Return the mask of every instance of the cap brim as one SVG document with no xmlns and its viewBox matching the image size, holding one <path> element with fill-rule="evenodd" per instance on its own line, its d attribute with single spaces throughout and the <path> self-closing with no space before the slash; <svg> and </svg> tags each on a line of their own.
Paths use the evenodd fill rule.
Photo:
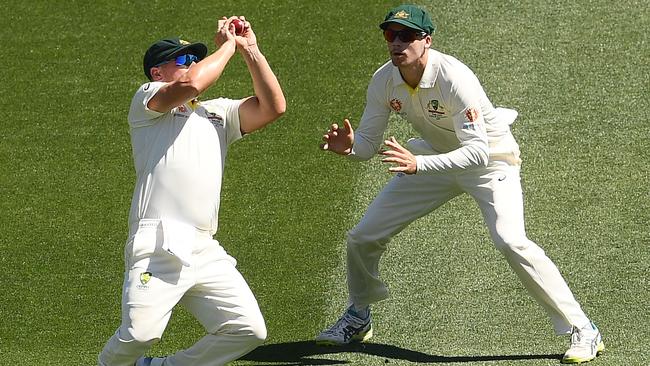
<svg viewBox="0 0 650 366">
<path fill-rule="evenodd" d="M 427 31 L 423 29 L 411 22 L 407 20 L 397 19 L 392 19 L 381 23 L 379 27 L 384 30 L 392 23 L 394 23 L 402 25 L 408 28 L 427 33 Z"/>
<path fill-rule="evenodd" d="M 207 55 L 207 46 L 202 43 L 194 43 L 185 45 L 176 49 L 172 50 L 166 58 L 173 58 L 173 57 L 187 53 L 190 53 L 196 56 L 201 60 Z"/>
</svg>

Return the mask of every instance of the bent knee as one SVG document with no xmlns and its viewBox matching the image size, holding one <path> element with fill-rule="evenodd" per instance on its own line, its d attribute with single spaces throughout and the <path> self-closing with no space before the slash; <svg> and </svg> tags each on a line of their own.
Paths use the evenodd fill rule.
<svg viewBox="0 0 650 366">
<path fill-rule="evenodd" d="M 161 335 L 158 331 L 154 333 L 146 330 L 140 330 L 132 328 L 121 327 L 111 339 L 112 343 L 119 344 L 119 348 L 138 350 L 145 350 L 161 340 Z"/>
<path fill-rule="evenodd" d="M 386 249 L 386 244 L 390 241 L 391 237 L 388 235 L 382 235 L 382 233 L 378 231 L 374 232 L 369 232 L 361 230 L 356 228 L 348 232 L 347 237 L 347 245 L 348 249 L 355 247 L 374 247 L 382 249 Z"/>
<path fill-rule="evenodd" d="M 130 328 L 128 331 L 128 335 L 126 339 L 122 338 L 126 341 L 132 342 L 140 345 L 144 345 L 149 347 L 156 343 L 160 341 L 162 335 L 157 332 L 151 332 L 147 330 L 140 331 Z"/>
<path fill-rule="evenodd" d="M 124 357 L 132 357 L 136 358 L 145 353 L 152 345 L 160 340 L 160 338 L 155 338 L 145 337 L 140 334 L 133 332 L 131 328 L 122 327 L 112 336 L 102 350 L 98 357 L 98 366 L 107 366 L 119 364 L 123 364 Z"/>
<path fill-rule="evenodd" d="M 250 323 L 247 332 L 247 337 L 251 338 L 251 343 L 256 343 L 260 344 L 264 342 L 267 338 L 267 329 L 264 321 L 265 320 L 261 319 Z"/>
<path fill-rule="evenodd" d="M 531 248 L 539 248 L 536 244 L 526 237 L 526 235 L 494 235 L 492 238 L 496 249 L 504 254 L 516 252 L 521 252 L 527 250 Z"/>
<path fill-rule="evenodd" d="M 267 330 L 266 326 L 263 324 L 260 326 L 256 327 L 253 331 L 251 335 L 252 341 L 252 343 L 261 344 L 267 339 Z"/>
<path fill-rule="evenodd" d="M 258 345 L 263 343 L 267 338 L 267 329 L 263 318 L 260 316 L 255 319 L 247 319 L 242 322 L 227 324 L 224 325 L 215 330 L 212 334 L 217 334 L 234 336 L 246 339 L 246 343 L 253 345 Z"/>
</svg>

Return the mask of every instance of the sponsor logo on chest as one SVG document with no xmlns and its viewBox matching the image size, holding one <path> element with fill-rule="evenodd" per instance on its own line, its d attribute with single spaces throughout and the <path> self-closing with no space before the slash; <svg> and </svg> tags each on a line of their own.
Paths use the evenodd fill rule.
<svg viewBox="0 0 650 366">
<path fill-rule="evenodd" d="M 433 119 L 436 120 L 446 117 L 446 111 L 444 107 L 440 104 L 438 100 L 434 99 L 431 99 L 427 104 L 425 108 L 428 116 Z"/>
<path fill-rule="evenodd" d="M 206 117 L 215 128 L 224 128 L 224 121 L 223 117 L 213 112 L 207 112 L 206 110 Z"/>
</svg>

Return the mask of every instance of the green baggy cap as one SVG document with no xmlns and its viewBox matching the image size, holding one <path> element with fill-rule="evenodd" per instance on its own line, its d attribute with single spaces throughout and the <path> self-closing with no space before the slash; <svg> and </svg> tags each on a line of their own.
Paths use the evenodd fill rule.
<svg viewBox="0 0 650 366">
<path fill-rule="evenodd" d="M 428 13 L 424 10 L 414 5 L 400 5 L 389 12 L 382 23 L 380 24 L 380 28 L 385 30 L 390 23 L 395 23 L 400 24 L 409 28 L 424 32 L 430 35 L 435 31 L 435 27 Z"/>
<path fill-rule="evenodd" d="M 196 56 L 201 60 L 207 55 L 207 46 L 202 43 L 193 43 L 177 38 L 167 38 L 158 41 L 151 45 L 144 55 L 143 64 L 145 74 L 150 81 L 151 79 L 150 69 L 159 64 L 173 59 L 177 56 L 187 53 L 190 53 Z"/>
</svg>

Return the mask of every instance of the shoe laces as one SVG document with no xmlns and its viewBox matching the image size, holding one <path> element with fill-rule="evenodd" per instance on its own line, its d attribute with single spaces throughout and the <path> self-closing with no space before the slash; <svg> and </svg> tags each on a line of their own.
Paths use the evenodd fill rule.
<svg viewBox="0 0 650 366">
<path fill-rule="evenodd" d="M 344 335 L 344 338 L 347 339 L 359 332 L 360 328 L 364 327 L 370 321 L 370 317 L 363 319 L 358 317 L 354 315 L 348 310 L 340 317 L 336 324 L 329 329 L 326 333 L 335 334 L 339 334 Z"/>
<path fill-rule="evenodd" d="M 571 335 L 571 346 L 591 346 L 597 336 L 597 331 L 594 331 L 591 324 L 581 329 L 574 326 Z M 589 333 L 594 333 L 592 338 Z"/>
</svg>

